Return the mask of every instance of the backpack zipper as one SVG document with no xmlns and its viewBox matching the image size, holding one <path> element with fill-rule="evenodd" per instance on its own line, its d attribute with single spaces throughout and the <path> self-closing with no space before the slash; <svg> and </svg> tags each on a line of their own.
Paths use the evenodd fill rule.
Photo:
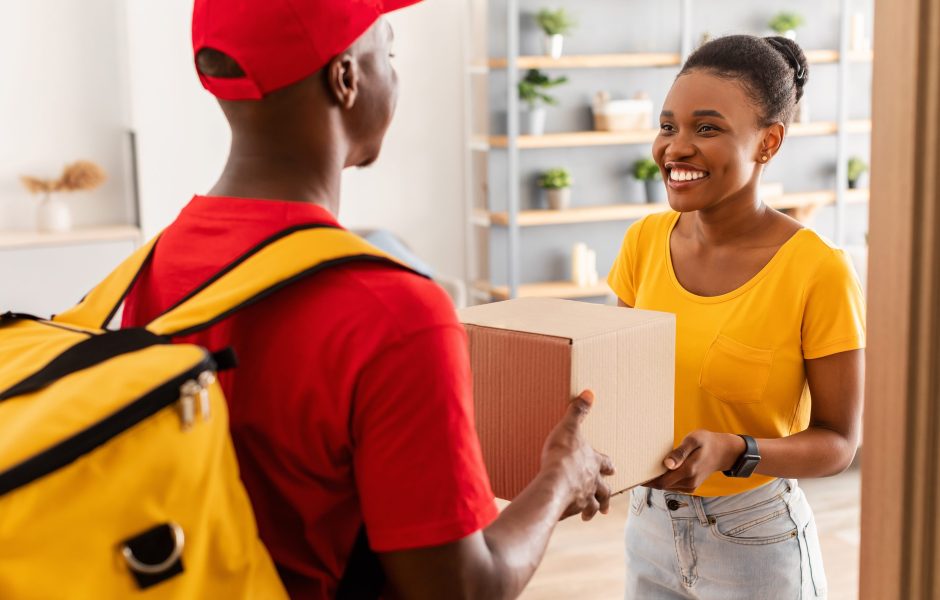
<svg viewBox="0 0 940 600">
<path fill-rule="evenodd" d="M 209 388 L 216 380 L 215 373 L 211 370 L 203 370 L 194 379 L 190 379 L 183 383 L 180 389 L 178 402 L 181 422 L 184 431 L 190 429 L 195 421 L 197 402 L 198 402 L 199 413 L 203 420 L 208 420 L 211 415 Z"/>
<path fill-rule="evenodd" d="M 64 467 L 101 446 L 120 434 L 169 406 L 178 405 L 183 431 L 190 429 L 194 425 L 196 399 L 200 399 L 200 412 L 204 420 L 209 417 L 208 400 L 208 388 L 215 379 L 214 373 L 215 365 L 207 352 L 202 359 L 195 365 L 88 428 L 24 461 L 0 474 L 0 496 L 32 482 Z"/>
</svg>

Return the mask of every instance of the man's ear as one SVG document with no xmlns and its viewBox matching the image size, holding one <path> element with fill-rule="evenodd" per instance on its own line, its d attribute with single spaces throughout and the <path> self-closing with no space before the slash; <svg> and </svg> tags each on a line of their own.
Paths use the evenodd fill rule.
<svg viewBox="0 0 940 600">
<path fill-rule="evenodd" d="M 345 52 L 332 59 L 326 68 L 326 83 L 331 98 L 342 108 L 347 110 L 353 107 L 358 96 L 359 78 L 359 67 L 355 57 L 350 52 Z"/>
</svg>

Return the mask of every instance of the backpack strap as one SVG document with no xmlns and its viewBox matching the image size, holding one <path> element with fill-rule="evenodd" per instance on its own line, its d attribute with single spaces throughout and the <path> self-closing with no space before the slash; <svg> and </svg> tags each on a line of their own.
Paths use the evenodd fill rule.
<svg viewBox="0 0 940 600">
<path fill-rule="evenodd" d="M 104 329 L 115 315 L 141 273 L 152 257 L 159 235 L 139 248 L 126 259 L 104 280 L 91 291 L 75 306 L 64 312 L 54 316 L 52 321 L 90 329 Z"/>
<path fill-rule="evenodd" d="M 328 268 L 353 262 L 369 262 L 382 263 L 420 275 L 405 265 L 354 234 L 338 227 L 313 224 L 290 228 L 269 238 L 228 266 L 147 325 L 147 329 L 156 334 L 166 336 L 184 336 L 208 328 L 239 310 L 255 303 L 298 280 Z"/>
</svg>

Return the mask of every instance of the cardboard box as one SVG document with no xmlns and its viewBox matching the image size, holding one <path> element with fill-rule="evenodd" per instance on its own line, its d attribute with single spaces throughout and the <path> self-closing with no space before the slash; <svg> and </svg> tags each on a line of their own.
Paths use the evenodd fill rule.
<svg viewBox="0 0 940 600">
<path fill-rule="evenodd" d="M 609 481 L 612 491 L 620 492 L 664 473 L 662 461 L 673 445 L 675 318 L 671 314 L 552 299 L 519 299 L 467 308 L 458 313 L 468 332 L 473 378 L 477 429 L 494 492 L 500 498 L 513 499 L 539 471 L 541 450 L 546 436 L 562 417 L 571 399 L 584 389 L 593 389 L 597 399 L 583 426 L 583 433 L 596 449 L 610 455 L 618 472 Z"/>
</svg>

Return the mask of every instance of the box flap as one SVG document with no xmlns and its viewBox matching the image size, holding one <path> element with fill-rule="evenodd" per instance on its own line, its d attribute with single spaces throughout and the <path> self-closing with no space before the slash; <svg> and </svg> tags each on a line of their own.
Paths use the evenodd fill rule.
<svg viewBox="0 0 940 600">
<path fill-rule="evenodd" d="M 539 298 L 523 298 L 471 307 L 457 311 L 461 323 L 493 328 L 512 330 L 570 339 L 574 341 L 588 338 L 618 330 L 627 329 L 645 325 L 654 320 L 674 320 L 673 314 L 633 309 L 626 310 L 622 308 L 567 300 Z"/>
</svg>

